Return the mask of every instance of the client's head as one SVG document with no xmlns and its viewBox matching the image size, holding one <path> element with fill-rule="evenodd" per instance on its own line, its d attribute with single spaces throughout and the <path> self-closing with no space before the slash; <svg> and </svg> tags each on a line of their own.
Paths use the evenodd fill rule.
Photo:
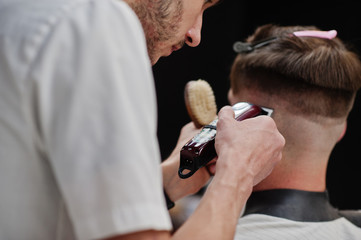
<svg viewBox="0 0 361 240">
<path fill-rule="evenodd" d="M 361 64 L 358 56 L 347 47 L 336 35 L 336 31 L 324 32 L 313 26 L 278 26 L 269 24 L 257 28 L 253 35 L 247 38 L 246 42 L 235 48 L 239 53 L 233 64 L 230 76 L 231 86 L 228 97 L 231 104 L 242 101 L 249 102 L 274 109 L 274 118 L 279 129 L 286 139 L 284 158 L 311 158 L 307 153 L 312 150 L 312 158 L 328 159 L 329 155 L 337 141 L 342 137 L 345 130 L 347 117 L 352 108 L 357 90 L 361 87 Z"/>
</svg>

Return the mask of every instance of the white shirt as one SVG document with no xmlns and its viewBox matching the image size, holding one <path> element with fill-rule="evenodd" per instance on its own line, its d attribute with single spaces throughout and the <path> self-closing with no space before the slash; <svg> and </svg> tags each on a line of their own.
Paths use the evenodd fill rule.
<svg viewBox="0 0 361 240">
<path fill-rule="evenodd" d="M 344 218 L 339 218 L 331 221 L 317 222 L 308 222 L 294 221 L 282 218 L 260 214 L 251 214 L 240 218 L 236 229 L 235 240 L 361 240 L 361 229 L 357 227 Z"/>
<path fill-rule="evenodd" d="M 148 229 L 171 230 L 171 222 L 163 196 L 159 149 L 156 133 L 157 121 L 155 88 L 144 36 L 139 20 L 125 3 L 113 0 L 0 0 L 0 239 L 37 239 L 93 239 Z"/>
</svg>

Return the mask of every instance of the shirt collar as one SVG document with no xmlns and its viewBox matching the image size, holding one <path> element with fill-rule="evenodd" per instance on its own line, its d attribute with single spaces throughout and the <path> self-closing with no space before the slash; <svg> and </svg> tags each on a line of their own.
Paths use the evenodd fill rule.
<svg viewBox="0 0 361 240">
<path fill-rule="evenodd" d="M 252 214 L 256 213 L 274 216 L 296 221 L 312 222 L 329 221 L 342 217 L 338 214 L 338 210 L 330 204 L 327 191 L 323 192 L 313 192 L 288 189 L 275 189 L 273 190 L 258 191 L 252 193 L 247 203 L 244 215 Z"/>
</svg>

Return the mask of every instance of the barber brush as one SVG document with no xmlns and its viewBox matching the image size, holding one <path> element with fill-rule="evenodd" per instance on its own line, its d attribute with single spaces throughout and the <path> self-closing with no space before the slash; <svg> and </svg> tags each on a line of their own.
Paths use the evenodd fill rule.
<svg viewBox="0 0 361 240">
<path fill-rule="evenodd" d="M 193 80 L 188 82 L 185 87 L 184 93 L 184 97 L 187 110 L 188 114 L 193 122 L 197 128 L 201 128 L 203 126 L 208 124 L 212 121 L 217 117 L 217 106 L 215 101 L 215 97 L 212 89 L 208 82 L 204 80 L 200 79 L 198 80 Z"/>
</svg>

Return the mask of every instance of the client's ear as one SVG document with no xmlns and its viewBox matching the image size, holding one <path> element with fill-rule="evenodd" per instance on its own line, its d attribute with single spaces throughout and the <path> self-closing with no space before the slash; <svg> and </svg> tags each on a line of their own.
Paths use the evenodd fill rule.
<svg viewBox="0 0 361 240">
<path fill-rule="evenodd" d="M 344 127 L 344 128 L 340 136 L 339 137 L 338 141 L 336 142 L 339 142 L 344 136 L 346 132 L 347 128 L 347 123 L 345 120 Z"/>
<path fill-rule="evenodd" d="M 236 103 L 236 101 L 232 88 L 230 88 L 228 92 L 228 96 L 227 94 L 229 104 L 232 105 L 235 103 Z"/>
</svg>

